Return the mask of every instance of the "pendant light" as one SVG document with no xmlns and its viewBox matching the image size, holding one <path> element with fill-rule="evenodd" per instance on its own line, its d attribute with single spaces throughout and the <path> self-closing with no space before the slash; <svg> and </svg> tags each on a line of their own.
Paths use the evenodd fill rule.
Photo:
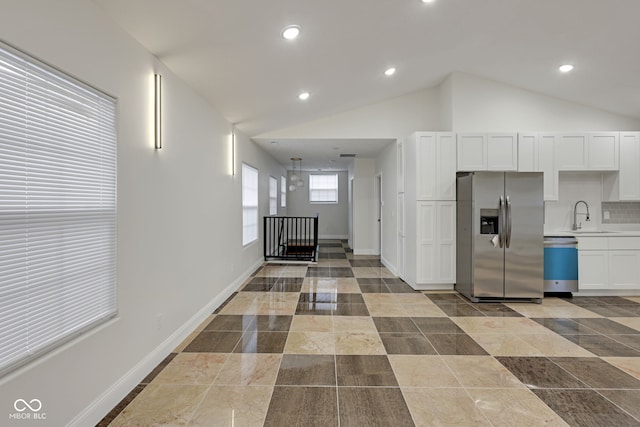
<svg viewBox="0 0 640 427">
<path fill-rule="evenodd" d="M 298 170 L 298 174 L 299 176 L 297 181 L 296 184 L 299 187 L 303 187 L 304 185 L 304 181 L 302 180 L 301 163 L 302 158 L 297 158 L 297 159 L 299 163 Z"/>
<path fill-rule="evenodd" d="M 290 180 L 289 191 L 295 191 L 297 187 L 301 187 L 303 184 L 301 177 L 301 171 L 299 166 L 298 170 L 298 174 L 296 176 L 296 161 L 300 163 L 302 159 L 298 157 L 293 157 L 289 159 L 291 159 L 292 163 L 292 172 L 290 176 Z"/>
</svg>

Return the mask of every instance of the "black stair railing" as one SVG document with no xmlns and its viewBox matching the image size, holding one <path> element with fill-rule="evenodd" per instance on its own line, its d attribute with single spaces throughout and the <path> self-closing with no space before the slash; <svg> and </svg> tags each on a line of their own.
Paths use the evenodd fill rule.
<svg viewBox="0 0 640 427">
<path fill-rule="evenodd" d="M 280 217 L 272 216 L 264 217 L 264 256 L 266 261 L 273 260 L 317 261 L 318 233 L 318 214 L 312 217 Z"/>
</svg>

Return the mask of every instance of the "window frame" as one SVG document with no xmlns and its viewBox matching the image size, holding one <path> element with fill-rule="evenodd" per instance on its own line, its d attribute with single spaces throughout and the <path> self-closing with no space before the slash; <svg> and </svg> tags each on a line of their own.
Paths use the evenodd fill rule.
<svg viewBox="0 0 640 427">
<path fill-rule="evenodd" d="M 269 176 L 269 215 L 274 216 L 278 214 L 278 183 L 276 178 L 272 176 Z"/>
<path fill-rule="evenodd" d="M 259 238 L 259 230 L 258 226 L 259 212 L 259 170 L 244 162 L 242 162 L 242 178 L 241 176 L 242 184 L 242 244 L 244 248 L 256 242 Z M 247 171 L 249 171 L 252 175 L 255 171 L 255 185 L 250 188 L 247 185 L 248 176 Z M 244 223 L 248 218 L 249 212 L 255 220 L 250 223 Z M 253 204 L 247 204 L 249 198 L 256 202 Z M 247 234 L 249 230 L 255 231 L 255 233 Z M 249 194 L 252 190 L 256 195 Z"/>
<path fill-rule="evenodd" d="M 309 190 L 309 204 L 339 204 L 339 174 L 330 174 L 326 173 L 324 174 L 309 174 L 308 182 Z M 335 177 L 335 187 L 324 187 L 318 188 L 314 182 L 316 177 L 326 177 L 328 176 Z M 326 191 L 324 192 L 330 191 L 335 192 L 335 200 L 319 200 L 314 198 L 313 191 Z"/>
<path fill-rule="evenodd" d="M 0 376 L 18 368 L 108 321 L 117 315 L 116 245 L 117 241 L 117 99 L 13 47 L 0 42 L 0 92 L 4 113 L 0 119 L 0 196 L 0 268 L 13 273 L 0 276 L 0 306 L 13 308 L 0 314 L 0 324 L 8 325 L 9 335 L 0 330 Z"/>
</svg>

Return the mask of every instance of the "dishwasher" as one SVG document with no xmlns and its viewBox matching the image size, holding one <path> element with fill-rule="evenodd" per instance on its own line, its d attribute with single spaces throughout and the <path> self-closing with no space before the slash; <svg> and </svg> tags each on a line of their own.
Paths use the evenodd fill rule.
<svg viewBox="0 0 640 427">
<path fill-rule="evenodd" d="M 573 236 L 544 236 L 544 292 L 560 292 L 565 293 L 578 291 L 578 262 L 577 239 Z"/>
</svg>

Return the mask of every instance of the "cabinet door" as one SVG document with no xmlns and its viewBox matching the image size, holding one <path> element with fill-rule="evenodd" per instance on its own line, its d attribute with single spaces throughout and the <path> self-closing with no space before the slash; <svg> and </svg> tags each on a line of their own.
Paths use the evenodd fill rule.
<svg viewBox="0 0 640 427">
<path fill-rule="evenodd" d="M 438 272 L 436 279 L 438 283 L 454 284 L 456 279 L 456 202 L 437 202 L 437 243 L 436 241 L 437 253 L 436 265 Z"/>
<path fill-rule="evenodd" d="M 416 200 L 437 200 L 438 196 L 438 159 L 436 133 L 427 133 L 419 132 L 414 135 L 415 151 L 416 157 L 408 160 L 416 163 L 415 168 L 417 181 L 416 186 L 417 189 Z"/>
<path fill-rule="evenodd" d="M 555 164 L 555 135 L 547 134 L 543 134 L 539 136 L 538 159 L 539 159 L 538 170 L 544 172 L 544 200 L 549 201 L 558 200 L 559 189 L 558 174 Z"/>
<path fill-rule="evenodd" d="M 619 170 L 619 132 L 595 132 L 588 135 L 588 166 L 590 170 Z"/>
<path fill-rule="evenodd" d="M 436 278 L 436 235 L 436 202 L 417 202 L 417 247 L 416 266 L 417 272 L 416 283 L 433 283 Z"/>
<path fill-rule="evenodd" d="M 614 250 L 608 252 L 609 258 L 609 289 L 640 289 L 640 250 Z"/>
<path fill-rule="evenodd" d="M 619 149 L 620 147 L 619 166 L 619 200 L 640 200 L 640 164 L 640 132 L 623 132 L 620 135 Z"/>
<path fill-rule="evenodd" d="M 578 133 L 574 134 L 557 134 L 555 143 L 556 165 L 556 170 L 560 171 L 567 170 L 577 170 L 584 171 L 588 169 L 588 137 L 586 133 Z"/>
<path fill-rule="evenodd" d="M 437 180 L 437 200 L 456 200 L 456 135 L 453 133 L 437 133 L 437 159 L 438 163 L 436 168 Z"/>
<path fill-rule="evenodd" d="M 539 171 L 538 167 L 539 161 L 539 150 L 537 133 L 520 133 L 518 136 L 518 171 L 529 172 L 534 172 Z"/>
<path fill-rule="evenodd" d="M 457 135 L 457 167 L 458 171 L 472 171 L 487 170 L 487 140 L 485 134 L 468 134 L 462 133 Z"/>
<path fill-rule="evenodd" d="M 404 154 L 405 147 L 405 143 L 403 139 L 398 139 L 396 143 L 397 168 L 397 193 L 404 193 L 404 188 L 405 172 L 404 174 L 405 166 L 405 152 Z"/>
<path fill-rule="evenodd" d="M 602 289 L 608 289 L 608 285 L 609 281 L 608 276 L 608 262 L 607 251 L 590 251 L 579 250 L 579 290 Z"/>
<path fill-rule="evenodd" d="M 502 171 L 516 171 L 517 169 L 518 154 L 517 141 L 517 134 L 513 133 L 507 134 L 487 134 L 487 170 Z"/>
</svg>

